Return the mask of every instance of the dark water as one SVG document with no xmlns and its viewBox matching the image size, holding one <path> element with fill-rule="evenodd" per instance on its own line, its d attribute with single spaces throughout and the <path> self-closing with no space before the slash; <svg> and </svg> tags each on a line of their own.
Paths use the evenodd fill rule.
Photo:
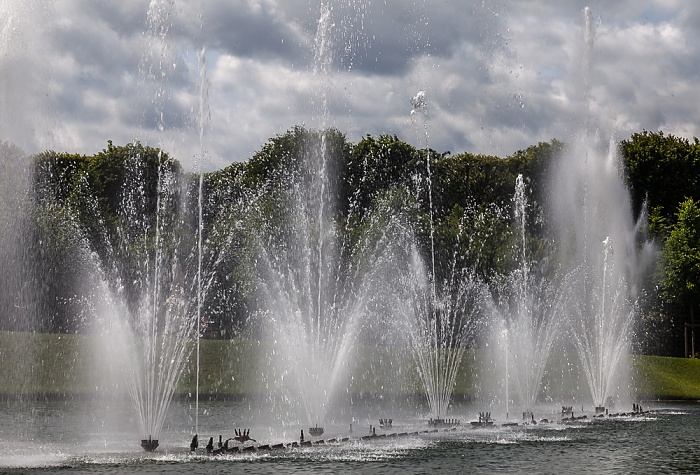
<svg viewBox="0 0 700 475">
<path fill-rule="evenodd" d="M 700 473 L 700 404 L 650 404 L 657 412 L 646 416 L 510 427 L 474 428 L 465 425 L 454 431 L 425 434 L 403 438 L 360 441 L 359 437 L 366 434 L 373 416 L 364 409 L 365 419 L 356 415 L 352 443 L 282 450 L 277 452 L 214 457 L 188 454 L 193 409 L 185 404 L 174 404 L 161 438 L 163 443 L 156 453 L 147 454 L 138 447 L 139 436 L 132 432 L 134 423 L 127 411 L 75 402 L 27 403 L 2 403 L 0 410 L 0 473 L 84 473 L 107 474 L 144 473 L 193 473 L 212 474 L 240 472 L 251 474 L 276 473 L 394 473 L 399 474 L 442 473 L 650 473 Z M 242 403 L 215 403 L 203 406 L 199 429 L 209 428 L 211 434 L 233 435 L 233 427 L 250 427 L 252 436 L 262 443 L 290 442 L 298 437 L 298 423 L 283 424 L 282 428 L 271 429 L 262 412 L 248 418 L 250 407 Z M 426 429 L 423 419 L 406 410 L 396 417 L 392 432 Z M 326 428 L 326 438 L 347 434 L 345 423 L 331 421 Z M 477 410 L 465 407 L 456 409 L 466 419 Z M 555 408 L 541 411 L 543 416 L 558 420 Z M 206 443 L 203 433 L 201 446 Z"/>
</svg>

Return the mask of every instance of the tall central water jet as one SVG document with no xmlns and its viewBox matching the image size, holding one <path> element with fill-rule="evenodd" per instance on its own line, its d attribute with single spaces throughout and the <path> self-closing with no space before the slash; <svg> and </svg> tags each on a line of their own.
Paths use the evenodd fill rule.
<svg viewBox="0 0 700 475">
<path fill-rule="evenodd" d="M 274 344 L 275 384 L 292 379 L 294 387 L 289 390 L 297 394 L 309 425 L 316 430 L 323 427 L 330 404 L 348 370 L 370 292 L 374 264 L 367 267 L 357 265 L 359 261 L 370 262 L 372 250 L 353 249 L 345 232 L 352 208 L 344 195 L 344 169 L 347 165 L 349 150 L 344 135 L 328 127 L 330 90 L 334 60 L 334 13 L 330 2 L 322 2 L 314 45 L 314 77 L 318 83 L 313 101 L 320 117 L 321 127 L 319 131 L 308 131 L 297 127 L 292 134 L 294 157 L 284 157 L 288 162 L 283 174 L 272 177 L 264 202 L 276 209 L 274 222 L 266 219 L 257 232 L 262 254 L 260 262 L 262 306 L 265 320 Z"/>
<path fill-rule="evenodd" d="M 550 200 L 554 227 L 565 267 L 573 271 L 573 283 L 569 307 L 570 313 L 569 327 L 582 362 L 594 404 L 601 408 L 611 400 L 628 396 L 627 377 L 627 365 L 639 283 L 645 270 L 637 245 L 637 226 L 633 218 L 629 193 L 622 177 L 617 146 L 612 139 L 606 145 L 592 125 L 592 119 L 589 112 L 590 86 L 593 68 L 593 53 L 594 34 L 590 11 L 587 7 L 584 12 L 584 65 L 582 91 L 582 101 L 584 112 L 583 126 L 553 170 Z"/>
<path fill-rule="evenodd" d="M 330 399 L 336 390 L 358 333 L 362 312 L 363 300 L 352 278 L 344 267 L 348 260 L 336 216 L 323 210 L 334 208 L 335 198 L 332 187 L 320 183 L 327 178 L 315 168 L 306 168 L 284 178 L 273 193 L 278 211 L 277 222 L 265 222 L 258 234 L 262 249 L 261 270 L 261 292 L 263 300 L 264 318 L 275 344 L 278 384 L 287 374 L 293 377 L 297 387 L 290 390 L 299 394 L 309 424 L 323 426 Z M 298 130 L 296 138 L 303 149 L 303 162 L 319 160 L 320 148 L 324 148 L 323 154 L 334 157 L 343 152 L 336 147 L 342 144 L 342 137 L 336 134 L 329 140 L 328 132 L 307 132 Z"/>
</svg>

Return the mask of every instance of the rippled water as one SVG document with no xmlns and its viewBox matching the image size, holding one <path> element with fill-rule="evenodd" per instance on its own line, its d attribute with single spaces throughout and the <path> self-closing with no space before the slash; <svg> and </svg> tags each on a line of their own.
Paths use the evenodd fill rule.
<svg viewBox="0 0 700 475">
<path fill-rule="evenodd" d="M 250 474 L 267 473 L 346 473 L 358 471 L 376 473 L 553 473 L 700 473 L 700 404 L 660 404 L 650 407 L 659 411 L 647 416 L 511 427 L 475 428 L 465 425 L 456 430 L 391 439 L 360 441 L 359 437 L 368 433 L 370 423 L 375 423 L 371 408 L 354 408 L 354 439 L 350 443 L 217 457 L 188 454 L 193 412 L 187 404 L 174 404 L 161 437 L 162 444 L 156 453 L 147 454 L 140 449 L 128 411 L 91 403 L 71 402 L 32 403 L 3 402 L 0 406 L 0 473 L 92 473 L 106 474 L 143 473 L 228 473 L 243 471 Z M 268 416 L 246 403 L 204 403 L 200 422 L 202 446 L 206 444 L 205 436 L 233 436 L 233 428 L 248 427 L 259 443 L 291 442 L 298 437 L 299 423 L 288 423 L 272 429 Z M 393 433 L 426 429 L 425 420 L 408 409 L 395 415 Z M 347 435 L 348 427 L 339 420 L 327 424 L 325 438 Z M 479 412 L 476 408 L 462 407 L 456 409 L 466 421 Z M 541 415 L 558 419 L 554 408 Z"/>
</svg>

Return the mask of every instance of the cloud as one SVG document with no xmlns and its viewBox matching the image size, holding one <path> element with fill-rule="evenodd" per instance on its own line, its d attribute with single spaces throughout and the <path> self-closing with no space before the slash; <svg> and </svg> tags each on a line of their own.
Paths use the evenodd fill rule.
<svg viewBox="0 0 700 475">
<path fill-rule="evenodd" d="M 288 18 L 275 1 L 214 0 L 203 3 L 200 16 L 201 28 L 195 33 L 196 41 L 223 54 L 244 58 L 255 58 L 260 61 L 281 61 L 291 63 L 298 63 L 303 60 L 308 60 L 309 35 L 294 18 Z"/>
<path fill-rule="evenodd" d="M 314 75 L 314 47 L 320 16 L 320 3 L 303 0 L 112 1 L 104 0 L 65 0 L 61 2 L 12 2 L 0 14 L 0 104 L 5 112 L 0 120 L 0 139 L 11 141 L 32 152 L 48 148 L 94 154 L 110 140 L 120 143 L 136 140 L 165 148 L 190 168 L 197 167 L 202 148 L 207 151 L 206 168 L 218 168 L 253 155 L 267 139 L 296 125 L 337 127 L 355 142 L 366 134 L 394 134 L 417 146 L 427 145 L 439 151 L 505 154 L 551 138 L 568 140 L 586 117 L 602 131 L 623 138 L 644 128 L 690 137 L 697 134 L 700 115 L 692 100 L 700 74 L 700 4 L 678 0 L 589 2 L 595 31 L 590 70 L 584 64 L 583 5 L 578 1 L 487 2 L 455 0 L 406 2 L 402 0 L 333 2 L 325 38 L 330 40 L 333 62 L 328 75 Z M 206 47 L 211 122 L 200 145 L 198 130 L 200 66 L 196 54 Z M 410 100 L 420 89 L 427 92 L 426 135 L 410 116 Z"/>
</svg>

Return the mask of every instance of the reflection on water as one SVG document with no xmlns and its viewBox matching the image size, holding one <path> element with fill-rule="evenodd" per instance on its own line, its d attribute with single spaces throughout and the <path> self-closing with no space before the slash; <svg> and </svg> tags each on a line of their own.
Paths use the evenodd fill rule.
<svg viewBox="0 0 700 475">
<path fill-rule="evenodd" d="M 352 435 L 349 443 L 307 447 L 269 452 L 212 457 L 202 454 L 193 456 L 187 452 L 194 420 L 194 408 L 185 403 L 172 404 L 162 435 L 162 444 L 156 453 L 148 454 L 141 450 L 128 407 L 120 408 L 119 403 L 101 404 L 77 401 L 39 403 L 3 402 L 0 406 L 0 471 L 14 473 L 40 472 L 121 473 L 219 473 L 242 469 L 247 473 L 303 472 L 334 473 L 361 471 L 410 474 L 440 471 L 482 473 L 674 473 L 681 471 L 700 474 L 700 405 L 657 405 L 658 412 L 647 416 L 509 427 L 477 428 L 464 424 L 456 430 L 391 439 L 360 440 L 373 424 L 377 433 L 408 432 L 427 429 L 426 420 L 413 410 L 405 409 L 393 412 L 394 427 L 385 431 L 376 425 L 381 415 L 369 406 L 347 410 L 327 424 L 325 438 Z M 249 428 L 259 444 L 297 441 L 302 424 L 292 421 L 280 427 L 271 427 L 272 415 L 246 402 L 215 402 L 201 405 L 200 426 L 204 433 L 199 436 L 202 447 L 210 436 L 232 436 L 235 428 Z M 463 406 L 456 408 L 454 416 L 464 421 L 474 420 L 479 409 Z M 557 420 L 556 408 L 544 408 L 537 417 Z M 348 419 L 354 421 L 351 435 Z"/>
</svg>

